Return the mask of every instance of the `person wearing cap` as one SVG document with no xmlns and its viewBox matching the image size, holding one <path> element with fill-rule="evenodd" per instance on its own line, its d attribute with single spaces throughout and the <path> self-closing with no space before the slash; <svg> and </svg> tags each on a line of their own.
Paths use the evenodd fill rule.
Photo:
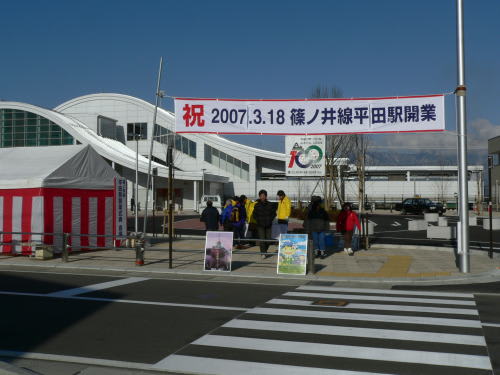
<svg viewBox="0 0 500 375">
<path fill-rule="evenodd" d="M 279 190 L 277 193 L 278 201 L 277 214 L 277 218 L 279 229 L 279 233 L 287 234 L 288 229 L 288 221 L 291 214 L 291 202 L 289 198 L 285 194 L 283 190 Z"/>
</svg>

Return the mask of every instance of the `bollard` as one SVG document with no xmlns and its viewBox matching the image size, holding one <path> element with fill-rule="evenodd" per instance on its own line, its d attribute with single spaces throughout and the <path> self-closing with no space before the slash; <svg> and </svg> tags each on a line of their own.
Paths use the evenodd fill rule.
<svg viewBox="0 0 500 375">
<path fill-rule="evenodd" d="M 307 266 L 308 264 L 308 274 L 314 274 L 315 272 L 315 257 L 312 240 L 309 240 L 308 243 L 308 253 L 307 251 L 308 257 L 308 261 Z"/>
<path fill-rule="evenodd" d="M 144 264 L 144 241 L 138 237 L 136 237 L 135 246 L 136 255 L 136 259 L 135 262 L 136 266 L 143 266 Z"/>
<path fill-rule="evenodd" d="M 68 262 L 68 250 L 69 246 L 68 241 L 68 235 L 67 233 L 63 233 L 62 255 L 61 259 L 62 259 L 63 262 Z"/>
</svg>

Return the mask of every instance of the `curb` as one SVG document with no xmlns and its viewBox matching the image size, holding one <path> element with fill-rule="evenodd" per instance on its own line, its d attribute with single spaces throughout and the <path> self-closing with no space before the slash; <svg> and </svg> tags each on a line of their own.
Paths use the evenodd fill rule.
<svg viewBox="0 0 500 375">
<path fill-rule="evenodd" d="M 38 373 L 28 370 L 17 367 L 6 362 L 0 361 L 0 375 L 37 375 Z"/>
<path fill-rule="evenodd" d="M 41 268 L 55 270 L 74 270 L 107 272 L 116 272 L 141 275 L 148 274 L 158 275 L 203 276 L 208 279 L 217 278 L 217 281 L 237 282 L 245 279 L 258 280 L 273 280 L 302 282 L 319 281 L 342 282 L 346 281 L 351 282 L 358 282 L 374 284 L 380 283 L 385 284 L 419 284 L 432 285 L 455 284 L 472 284 L 496 281 L 500 280 L 500 267 L 486 272 L 475 274 L 464 274 L 452 276 L 425 277 L 417 278 L 399 278 L 351 277 L 345 276 L 339 277 L 331 276 L 307 275 L 300 277 L 295 276 L 277 275 L 251 274 L 211 274 L 201 271 L 172 270 L 168 269 L 162 270 L 149 270 L 144 268 L 130 267 L 104 267 L 82 266 L 72 266 L 67 264 L 47 265 L 31 265 L 20 263 L 9 263 L 8 267 Z"/>
</svg>

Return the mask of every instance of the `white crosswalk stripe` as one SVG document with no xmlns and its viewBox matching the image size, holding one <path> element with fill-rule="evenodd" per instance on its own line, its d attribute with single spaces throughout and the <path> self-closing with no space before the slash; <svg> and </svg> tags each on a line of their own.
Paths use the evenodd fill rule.
<svg viewBox="0 0 500 375">
<path fill-rule="evenodd" d="M 235 319 L 223 325 L 223 327 L 275 331 L 294 332 L 342 336 L 355 337 L 382 338 L 397 340 L 403 340 L 427 342 L 455 343 L 459 342 L 466 345 L 471 345 L 486 346 L 484 336 L 464 335 L 427 332 L 376 329 L 349 327 L 288 323 Z"/>
<path fill-rule="evenodd" d="M 324 286 L 306 285 L 272 299 L 265 304 L 249 310 L 215 330 L 197 339 L 179 351 L 156 363 L 154 367 L 161 370 L 205 374 L 275 374 L 298 375 L 306 374 L 367 375 L 395 374 L 408 375 L 426 374 L 481 375 L 492 374 L 492 369 L 473 294 L 430 292 L 409 292 L 401 290 L 386 290 L 343 288 Z M 343 300 L 348 303 L 344 306 L 334 306 L 326 304 L 313 304 L 319 299 Z"/>
<path fill-rule="evenodd" d="M 347 306 L 335 306 L 319 305 L 319 307 L 330 309 L 336 309 L 341 310 L 346 308 L 351 309 L 379 310 L 400 311 L 427 312 L 434 313 L 468 315 L 479 315 L 476 309 L 445 308 L 422 306 L 391 305 L 371 304 L 351 303 Z M 282 299 L 273 299 L 267 302 L 269 304 L 278 304 L 301 306 L 311 306 L 315 301 Z"/>
</svg>

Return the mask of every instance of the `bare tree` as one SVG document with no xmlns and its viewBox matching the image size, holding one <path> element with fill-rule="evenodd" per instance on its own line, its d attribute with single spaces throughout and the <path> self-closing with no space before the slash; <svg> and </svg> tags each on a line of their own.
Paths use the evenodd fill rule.
<svg viewBox="0 0 500 375">
<path fill-rule="evenodd" d="M 437 200 L 444 203 L 447 198 L 446 193 L 448 192 L 451 181 L 451 177 L 445 168 L 450 165 L 450 162 L 444 158 L 443 158 L 441 154 L 438 158 L 438 165 L 440 169 L 440 173 L 439 174 L 434 182 L 435 187 L 437 194 Z"/>
<path fill-rule="evenodd" d="M 356 171 L 358 179 L 358 194 L 359 210 L 363 215 L 365 207 L 366 201 L 366 171 L 367 151 L 369 144 L 369 140 L 367 136 L 362 134 L 351 135 L 351 140 L 350 145 L 352 152 L 351 158 L 354 162 L 356 167 Z"/>
<path fill-rule="evenodd" d="M 324 186 L 325 206 L 330 207 L 336 199 L 342 204 L 345 199 L 344 184 L 347 165 L 346 161 L 351 148 L 350 146 L 352 135 L 327 135 L 325 149 L 325 173 Z M 343 97 L 341 89 L 335 86 L 330 88 L 319 85 L 311 91 L 311 98 L 339 98 Z"/>
</svg>

